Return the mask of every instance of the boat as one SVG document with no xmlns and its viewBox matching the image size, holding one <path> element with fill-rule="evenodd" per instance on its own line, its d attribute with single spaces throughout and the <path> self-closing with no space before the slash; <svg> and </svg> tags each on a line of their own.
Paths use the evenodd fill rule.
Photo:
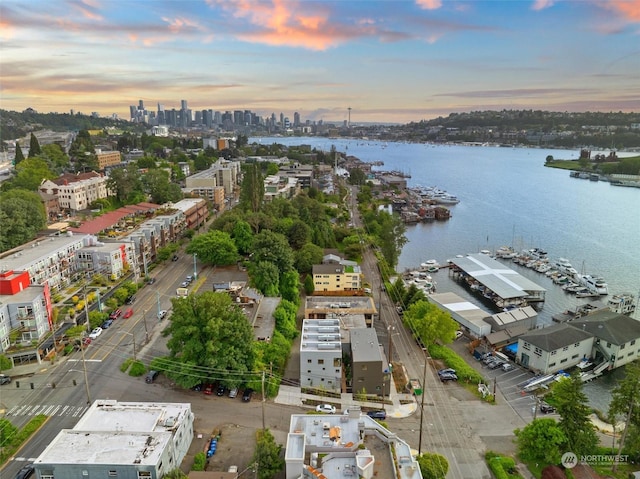
<svg viewBox="0 0 640 479">
<path fill-rule="evenodd" d="M 584 358 L 575 366 L 578 368 L 584 371 L 590 368 L 594 365 L 588 358 Z"/>
<path fill-rule="evenodd" d="M 430 259 L 420 264 L 421 269 L 425 270 L 429 272 L 436 272 L 440 269 L 440 264 L 434 259 Z"/>
<path fill-rule="evenodd" d="M 608 286 L 604 279 L 600 277 L 596 277 L 589 275 L 585 274 L 580 276 L 581 283 L 591 290 L 601 295 L 608 295 Z"/>
<path fill-rule="evenodd" d="M 456 196 L 448 194 L 444 194 L 440 195 L 437 195 L 432 198 L 437 204 L 442 204 L 449 205 L 458 204 L 460 201 Z"/>
<path fill-rule="evenodd" d="M 513 248 L 508 246 L 502 246 L 496 250 L 495 255 L 498 258 L 507 259 L 511 259 L 516 258 L 517 254 Z"/>
<path fill-rule="evenodd" d="M 630 315 L 634 313 L 636 308 L 635 299 L 634 295 L 630 293 L 623 293 L 614 295 L 608 300 L 607 304 L 610 309 L 614 312 L 619 314 Z"/>
</svg>

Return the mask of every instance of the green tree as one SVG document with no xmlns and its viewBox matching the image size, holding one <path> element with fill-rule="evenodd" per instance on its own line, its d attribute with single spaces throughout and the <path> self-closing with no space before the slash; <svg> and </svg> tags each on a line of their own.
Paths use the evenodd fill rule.
<svg viewBox="0 0 640 479">
<path fill-rule="evenodd" d="M 422 475 L 423 479 L 445 479 L 449 466 L 447 459 L 442 455 L 435 453 L 424 453 L 417 457 L 417 459 Z"/>
<path fill-rule="evenodd" d="M 427 348 L 437 341 L 443 343 L 451 343 L 455 338 L 455 333 L 458 328 L 457 323 L 451 318 L 450 314 L 441 310 L 436 306 L 423 299 L 413 304 L 404 312 L 403 319 L 404 324 L 418 337 Z"/>
<path fill-rule="evenodd" d="M 182 193 L 179 185 L 171 182 L 169 173 L 162 169 L 152 169 L 142 176 L 142 183 L 147 194 L 149 194 L 153 202 L 157 204 L 161 204 L 178 201 L 182 198 Z"/>
<path fill-rule="evenodd" d="M 84 129 L 79 131 L 72 143 L 69 150 L 69 155 L 74 163 L 76 171 L 83 172 L 87 170 L 97 170 L 98 168 L 97 158 L 95 154 L 95 149 L 90 135 L 88 130 Z"/>
<path fill-rule="evenodd" d="M 319 264 L 322 262 L 323 254 L 322 248 L 312 243 L 307 243 L 294 252 L 294 264 L 297 271 L 302 274 L 311 273 L 314 264 Z"/>
<path fill-rule="evenodd" d="M 271 479 L 283 469 L 285 464 L 284 460 L 281 456 L 282 446 L 277 444 L 273 436 L 268 429 L 264 430 L 259 430 L 256 434 L 256 448 L 253 460 L 257 467 L 257 475 L 259 479 Z"/>
<path fill-rule="evenodd" d="M 359 168 L 355 168 L 350 170 L 349 171 L 349 184 L 354 185 L 363 185 L 367 182 L 367 177 L 363 170 Z"/>
<path fill-rule="evenodd" d="M 136 192 L 142 191 L 142 187 L 141 176 L 136 165 L 132 163 L 123 168 L 112 168 L 106 183 L 109 190 L 115 193 L 116 198 L 120 203 L 127 204 L 134 197 Z"/>
<path fill-rule="evenodd" d="M 306 295 L 308 296 L 313 294 L 315 290 L 315 287 L 313 277 L 311 274 L 307 274 L 304 281 L 304 287 Z"/>
<path fill-rule="evenodd" d="M 269 262 L 275 265 L 280 273 L 293 269 L 293 252 L 284 235 L 265 230 L 256 235 L 254 239 L 252 248 L 253 252 L 252 260 L 256 263 L 264 261 Z"/>
<path fill-rule="evenodd" d="M 253 233 L 251 227 L 247 222 L 243 220 L 238 220 L 233 225 L 233 229 L 231 235 L 240 254 L 245 255 L 249 253 L 253 242 Z"/>
<path fill-rule="evenodd" d="M 286 234 L 290 245 L 294 250 L 297 250 L 310 241 L 312 231 L 310 226 L 301 220 L 297 219 L 293 221 Z"/>
<path fill-rule="evenodd" d="M 54 143 L 54 144 L 43 145 L 41 148 L 41 152 L 38 156 L 44 160 L 45 160 L 50 170 L 59 173 L 63 172 L 70 164 L 69 158 L 60 145 Z"/>
<path fill-rule="evenodd" d="M 183 473 L 179 468 L 176 468 L 169 471 L 163 476 L 163 479 L 188 479 L 188 476 Z"/>
<path fill-rule="evenodd" d="M 0 354 L 0 371 L 5 371 L 10 369 L 14 366 L 13 365 L 10 359 L 6 356 L 2 354 Z"/>
<path fill-rule="evenodd" d="M 593 453 L 598 443 L 594 427 L 589 417 L 591 412 L 586 395 L 582 391 L 583 384 L 578 375 L 575 374 L 557 383 L 552 391 L 557 411 L 561 417 L 559 425 L 567 440 L 566 445 L 567 449 L 579 456 Z"/>
<path fill-rule="evenodd" d="M 197 257 L 203 262 L 214 265 L 227 265 L 234 264 L 238 258 L 238 252 L 235 244 L 227 232 L 216 231 L 212 231 L 207 233 L 195 236 L 186 248 L 187 254 L 197 254 Z"/>
<path fill-rule="evenodd" d="M 524 461 L 538 462 L 544 464 L 559 464 L 561 456 L 562 447 L 566 444 L 567 438 L 555 420 L 550 418 L 534 420 L 522 429 L 516 429 L 513 433 L 517 436 L 518 454 Z"/>
<path fill-rule="evenodd" d="M 210 379 L 217 379 L 229 387 L 235 387 L 246 381 L 254 367 L 253 330 L 241 309 L 233 303 L 229 295 L 223 293 L 205 292 L 199 295 L 191 295 L 183 299 L 172 299 L 173 310 L 168 327 L 163 331 L 163 335 L 168 336 L 167 346 L 170 354 L 164 373 L 182 387 L 189 388 L 207 379 L 207 374 L 213 375 Z"/>
<path fill-rule="evenodd" d="M 21 148 L 19 144 L 20 143 L 16 141 L 15 148 L 15 153 L 14 166 L 16 166 L 25 159 L 24 155 Z"/>
<path fill-rule="evenodd" d="M 385 212 L 378 212 L 378 219 L 380 227 L 378 234 L 380 244 L 380 248 L 383 256 L 392 270 L 397 264 L 402 248 L 406 243 L 407 239 L 405 235 L 406 227 L 401 218 L 397 215 L 390 215 Z"/>
<path fill-rule="evenodd" d="M 36 192 L 44 179 L 54 179 L 56 176 L 49 168 L 46 162 L 42 159 L 38 157 L 23 159 L 15 168 L 15 175 L 11 180 L 7 181 L 2 184 L 2 190 L 7 191 L 11 189 L 22 189 Z"/>
<path fill-rule="evenodd" d="M 46 214 L 42 202 L 37 194 L 29 191 L 17 189 L 0 194 L 0 223 L 2 226 L 0 229 L 0 251 L 5 251 L 18 246 L 33 239 L 37 234 L 46 224 Z M 25 160 L 30 161 L 35 159 Z"/>
<path fill-rule="evenodd" d="M 259 167 L 256 163 L 246 165 L 244 169 L 244 175 L 241 187 L 240 200 L 242 207 L 251 211 L 256 212 L 261 208 L 264 196 L 264 182 Z"/>
<path fill-rule="evenodd" d="M 40 145 L 37 138 L 34 133 L 31 133 L 30 142 L 30 147 L 28 155 L 29 159 L 30 158 L 37 156 L 41 154 L 41 150 Z"/>
<path fill-rule="evenodd" d="M 298 304 L 300 300 L 299 282 L 299 274 L 294 270 L 290 270 L 280 275 L 280 293 L 283 298 L 293 303 Z"/>
<path fill-rule="evenodd" d="M 637 360 L 626 365 L 624 378 L 619 380 L 612 392 L 612 399 L 609 408 L 609 416 L 624 421 L 625 425 L 619 444 L 619 454 L 623 451 L 635 451 L 635 455 L 634 459 L 640 458 L 640 361 Z"/>
<path fill-rule="evenodd" d="M 250 276 L 255 287 L 266 296 L 271 297 L 279 296 L 279 282 L 280 274 L 277 266 L 273 263 L 266 261 L 260 261 L 256 262 L 252 262 L 250 266 Z"/>
</svg>

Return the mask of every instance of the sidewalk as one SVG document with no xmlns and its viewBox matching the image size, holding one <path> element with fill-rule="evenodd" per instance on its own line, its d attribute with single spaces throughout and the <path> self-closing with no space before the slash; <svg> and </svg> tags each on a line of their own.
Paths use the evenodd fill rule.
<svg viewBox="0 0 640 479">
<path fill-rule="evenodd" d="M 400 394 L 395 392 L 393 387 L 389 396 L 385 398 L 384 408 L 380 402 L 358 401 L 353 398 L 353 394 L 347 393 L 342 393 L 339 399 L 331 397 L 302 393 L 300 387 L 280 385 L 279 392 L 274 401 L 277 404 L 284 404 L 305 407 L 304 401 L 308 400 L 318 402 L 325 402 L 337 406 L 343 411 L 352 406 L 357 406 L 369 410 L 379 410 L 384 409 L 388 417 L 399 418 L 404 418 L 410 416 L 418 410 L 418 405 L 415 397 L 410 394 Z M 312 410 L 314 406 L 306 406 Z M 387 401 L 392 401 L 389 405 Z"/>
</svg>

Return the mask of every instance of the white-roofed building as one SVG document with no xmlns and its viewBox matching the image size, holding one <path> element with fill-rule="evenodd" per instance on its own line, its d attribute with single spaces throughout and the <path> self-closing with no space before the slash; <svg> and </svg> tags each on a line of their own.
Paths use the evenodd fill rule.
<svg viewBox="0 0 640 479">
<path fill-rule="evenodd" d="M 160 479 L 168 472 L 178 467 L 187 453 L 192 441 L 194 416 L 189 403 L 133 403 L 110 400 L 96 400 L 72 430 L 63 429 L 34 462 L 34 467 L 39 478 L 104 477 L 118 477 Z"/>
</svg>

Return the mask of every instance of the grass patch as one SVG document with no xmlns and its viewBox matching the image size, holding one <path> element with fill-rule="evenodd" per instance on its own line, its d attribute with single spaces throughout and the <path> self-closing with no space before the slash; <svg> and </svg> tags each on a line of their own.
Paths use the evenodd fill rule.
<svg viewBox="0 0 640 479">
<path fill-rule="evenodd" d="M 24 443 L 45 423 L 48 418 L 46 415 L 37 415 L 30 420 L 20 431 L 11 438 L 7 440 L 5 444 L 2 444 L 0 455 L 0 463 L 4 464 L 9 458 L 13 456 Z"/>
<path fill-rule="evenodd" d="M 145 365 L 140 361 L 132 361 L 129 371 L 129 375 L 133 377 L 139 377 L 143 375 L 147 372 L 147 369 Z"/>
<path fill-rule="evenodd" d="M 122 363 L 120 367 L 120 371 L 124 373 L 128 370 L 131 365 L 133 361 L 133 359 L 131 358 L 129 358 Z"/>
</svg>

